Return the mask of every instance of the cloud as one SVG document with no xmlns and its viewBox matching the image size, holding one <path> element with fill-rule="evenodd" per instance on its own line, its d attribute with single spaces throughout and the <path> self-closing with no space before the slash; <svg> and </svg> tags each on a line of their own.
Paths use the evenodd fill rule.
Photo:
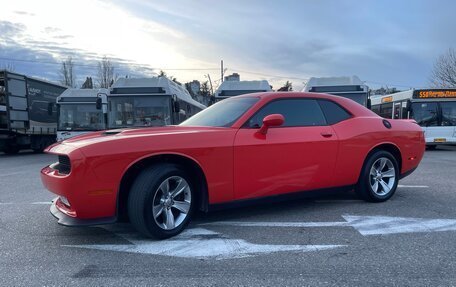
<svg viewBox="0 0 456 287">
<path fill-rule="evenodd" d="M 15 23 L 8 21 L 0 21 L 0 39 L 2 40 L 6 40 L 10 37 L 12 37 L 25 31 L 26 27 L 24 24 L 20 23 Z"/>
</svg>

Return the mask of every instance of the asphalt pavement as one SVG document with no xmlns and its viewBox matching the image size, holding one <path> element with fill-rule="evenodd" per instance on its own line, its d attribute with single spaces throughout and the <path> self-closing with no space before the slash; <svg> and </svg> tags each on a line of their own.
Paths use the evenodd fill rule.
<svg viewBox="0 0 456 287">
<path fill-rule="evenodd" d="M 50 200 L 54 197 L 42 186 L 39 176 L 39 169 L 55 160 L 56 156 L 26 152 L 15 155 L 0 155 L 0 286 L 65 286 L 69 285 L 88 286 L 122 285 L 149 286 L 341 286 L 456 286 L 456 147 L 446 147 L 426 152 L 422 163 L 414 173 L 401 181 L 395 196 L 385 203 L 365 203 L 350 193 L 333 196 L 247 207 L 197 215 L 186 232 L 172 239 L 160 241 L 141 238 L 127 223 L 96 227 L 74 228 L 59 226 L 49 212 Z"/>
</svg>

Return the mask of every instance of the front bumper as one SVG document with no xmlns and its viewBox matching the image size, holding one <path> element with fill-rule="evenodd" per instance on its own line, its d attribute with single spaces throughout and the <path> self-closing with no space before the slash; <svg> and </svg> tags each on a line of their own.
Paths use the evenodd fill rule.
<svg viewBox="0 0 456 287">
<path fill-rule="evenodd" d="M 51 214 L 58 220 L 58 224 L 65 226 L 70 226 L 74 227 L 81 226 L 87 226 L 107 224 L 111 224 L 116 222 L 117 218 L 115 217 L 109 217 L 93 219 L 81 219 L 69 216 L 66 212 L 62 212 L 62 208 L 63 202 L 62 204 L 59 197 L 58 197 L 53 200 L 50 210 Z"/>
<path fill-rule="evenodd" d="M 45 167 L 41 171 L 41 179 L 44 186 L 50 191 L 60 197 L 66 197 L 65 204 L 59 199 L 54 202 L 54 209 L 56 209 L 61 213 L 68 217 L 83 221 L 98 220 L 106 221 L 105 218 L 115 218 L 116 214 L 116 188 L 114 184 L 99 179 L 86 164 L 77 161 L 73 159 L 71 172 L 68 174 L 61 174 L 50 166 Z M 80 226 L 79 221 L 63 220 L 61 222 L 77 222 Z M 51 213 L 60 215 L 56 217 L 61 218 L 60 214 L 56 212 Z M 73 224 L 63 224 L 66 225 L 75 225 Z"/>
</svg>

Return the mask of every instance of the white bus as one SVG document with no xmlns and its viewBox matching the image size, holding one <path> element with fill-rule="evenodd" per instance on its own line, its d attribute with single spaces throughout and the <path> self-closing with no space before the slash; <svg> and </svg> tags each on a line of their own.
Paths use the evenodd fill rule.
<svg viewBox="0 0 456 287">
<path fill-rule="evenodd" d="M 69 88 L 56 99 L 58 115 L 57 136 L 57 141 L 61 141 L 79 135 L 94 131 L 103 130 L 107 128 L 107 96 L 110 90 L 106 89 L 79 89 Z"/>
<path fill-rule="evenodd" d="M 112 85 L 108 97 L 108 128 L 113 129 L 135 127 L 156 126 L 175 125 L 180 123 L 193 115 L 206 108 L 206 106 L 194 100 L 186 89 L 181 85 L 172 81 L 165 77 L 153 77 L 149 78 L 120 78 Z"/>
<path fill-rule="evenodd" d="M 309 79 L 302 91 L 304 92 L 308 92 L 325 93 L 339 96 L 344 97 L 351 99 L 360 104 L 366 107 L 370 108 L 369 87 L 362 82 L 357 76 L 346 76 L 342 77 L 323 77 L 321 78 L 313 77 Z"/>
<path fill-rule="evenodd" d="M 410 90 L 393 94 L 372 98 L 372 111 L 385 118 L 400 119 L 414 119 L 424 130 L 426 140 L 426 144 L 429 149 L 434 149 L 437 145 L 450 144 L 456 144 L 456 89 L 420 89 L 418 90 Z"/>
<path fill-rule="evenodd" d="M 271 87 L 267 80 L 251 81 L 225 80 L 217 89 L 214 94 L 214 98 L 216 102 L 230 97 L 251 93 L 272 91 Z"/>
</svg>

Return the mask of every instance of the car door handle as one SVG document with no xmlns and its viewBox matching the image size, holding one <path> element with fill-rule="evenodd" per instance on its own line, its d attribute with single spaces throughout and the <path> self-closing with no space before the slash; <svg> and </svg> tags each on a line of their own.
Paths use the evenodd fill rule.
<svg viewBox="0 0 456 287">
<path fill-rule="evenodd" d="M 326 138 L 332 137 L 333 135 L 333 133 L 329 132 L 322 132 L 321 135 Z"/>
</svg>

